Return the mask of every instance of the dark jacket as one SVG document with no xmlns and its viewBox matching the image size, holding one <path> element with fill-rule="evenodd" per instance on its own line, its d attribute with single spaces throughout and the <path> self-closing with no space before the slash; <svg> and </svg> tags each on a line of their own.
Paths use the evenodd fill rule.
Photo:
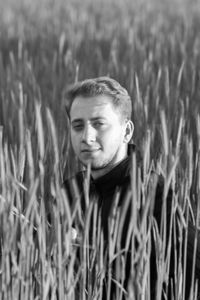
<svg viewBox="0 0 200 300">
<path fill-rule="evenodd" d="M 171 220 L 172 211 L 173 192 L 170 188 L 165 199 L 166 204 L 163 208 L 163 201 L 164 181 L 162 177 L 153 172 L 146 181 L 148 188 L 144 183 L 145 190 L 132 193 L 134 187 L 140 186 L 133 183 L 139 180 L 144 181 L 141 164 L 133 166 L 137 169 L 134 180 L 132 176 L 133 161 L 132 156 L 129 156 L 116 166 L 107 174 L 95 180 L 90 177 L 90 183 L 88 187 L 87 186 L 86 176 L 85 172 L 78 173 L 75 178 L 68 179 L 64 183 L 65 188 L 71 205 L 72 213 L 77 206 L 77 202 L 81 201 L 81 216 L 79 211 L 78 221 L 75 217 L 75 226 L 81 228 L 81 223 L 84 228 L 84 217 L 87 213 L 88 209 L 88 201 L 95 201 L 98 207 L 98 211 L 101 217 L 101 224 L 103 232 L 105 245 L 107 245 L 111 236 L 111 227 L 112 217 L 118 218 L 119 224 L 122 224 L 121 229 L 116 232 L 121 233 L 120 237 L 116 237 L 116 247 L 118 252 L 126 248 L 125 255 L 125 260 L 123 288 L 137 294 L 140 288 L 137 283 L 140 281 L 142 263 L 139 258 L 133 262 L 133 252 L 141 249 L 142 254 L 142 233 L 137 231 L 144 230 L 144 225 L 147 232 L 150 227 L 151 236 L 150 251 L 150 287 L 151 299 L 155 299 L 156 292 L 158 288 L 157 282 L 159 282 L 158 277 L 159 249 L 159 237 L 163 235 L 166 239 L 165 254 L 165 258 L 167 255 L 167 251 L 171 250 L 169 265 L 168 284 L 166 280 L 162 281 L 162 299 L 167 294 L 167 299 L 171 299 L 171 293 L 176 293 L 179 278 L 175 274 L 178 268 L 176 262 L 180 256 L 182 259 L 183 244 L 179 245 L 180 240 L 179 231 L 179 218 L 178 213 L 174 211 L 175 218 Z M 187 262 L 186 291 L 186 300 L 189 295 L 190 290 L 191 270 L 190 266 L 193 259 L 193 248 L 195 237 L 195 228 L 190 222 L 188 225 Z M 197 260 L 195 272 L 195 276 L 200 279 L 200 244 L 198 241 L 197 246 Z M 131 238 L 128 242 L 128 231 L 131 221 L 137 229 L 131 233 L 134 237 L 134 247 L 131 243 Z M 112 281 L 109 299 L 117 299 L 115 291 L 116 287 Z M 102 299 L 106 299 L 107 285 L 105 279 Z M 113 278 L 117 280 L 115 277 L 116 266 L 113 262 Z M 145 197 L 151 197 L 148 206 L 145 202 Z M 164 230 L 162 220 L 166 218 L 166 227 Z M 174 221 L 176 224 L 170 232 L 171 227 Z M 133 194 L 137 195 L 137 200 L 134 198 Z M 89 197 L 85 196 L 87 193 L 87 188 Z M 171 244 L 171 249 L 167 246 Z M 132 219 L 134 215 L 136 220 Z M 137 205 L 133 204 L 137 201 Z M 92 228 L 92 223 L 89 224 Z"/>
</svg>

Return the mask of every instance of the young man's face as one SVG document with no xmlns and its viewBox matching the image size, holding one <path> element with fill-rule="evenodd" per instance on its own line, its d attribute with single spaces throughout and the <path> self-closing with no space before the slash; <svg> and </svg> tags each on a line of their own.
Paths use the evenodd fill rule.
<svg viewBox="0 0 200 300">
<path fill-rule="evenodd" d="M 90 163 L 92 174 L 95 177 L 102 175 L 109 171 L 115 165 L 127 156 L 127 145 L 132 136 L 133 130 L 133 125 L 131 121 L 123 120 L 118 111 L 113 105 L 112 100 L 108 95 L 99 95 L 94 97 L 85 97 L 79 96 L 74 99 L 71 108 L 70 113 L 71 129 L 70 127 L 71 135 L 71 140 L 74 151 L 80 161 L 86 166 Z"/>
</svg>

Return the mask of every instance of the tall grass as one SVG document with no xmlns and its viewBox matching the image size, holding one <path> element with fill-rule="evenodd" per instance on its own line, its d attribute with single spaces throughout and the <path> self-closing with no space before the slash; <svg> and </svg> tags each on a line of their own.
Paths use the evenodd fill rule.
<svg viewBox="0 0 200 300">
<path fill-rule="evenodd" d="M 142 1 L 130 1 L 115 3 L 111 1 L 86 2 L 72 1 L 55 3 L 47 0 L 41 3 L 25 1 L 1 3 L 0 58 L 0 244 L 1 251 L 0 262 L 0 299 L 97 299 L 101 299 L 103 282 L 106 276 L 109 289 L 114 282 L 118 299 L 122 299 L 124 293 L 128 299 L 150 299 L 150 283 L 149 261 L 153 238 L 156 245 L 156 257 L 158 276 L 156 287 L 157 299 L 161 299 L 161 288 L 164 281 L 168 286 L 169 261 L 172 250 L 177 258 L 175 271 L 175 299 L 184 299 L 186 269 L 187 235 L 187 225 L 190 219 L 196 224 L 193 269 L 196 263 L 195 253 L 198 248 L 198 222 L 199 214 L 198 203 L 200 187 L 200 170 L 199 153 L 200 149 L 199 52 L 200 39 L 198 14 L 200 6 L 195 1 L 189 7 L 186 1 L 168 1 L 164 4 L 152 0 L 148 6 Z M 106 253 L 101 229 L 101 221 L 98 215 L 96 201 L 89 201 L 86 217 L 79 221 L 79 231 L 75 233 L 72 226 L 76 220 L 80 206 L 80 200 L 73 214 L 62 185 L 63 177 L 73 174 L 79 167 L 69 145 L 68 122 L 64 107 L 65 100 L 62 94 L 65 86 L 77 80 L 100 75 L 109 75 L 120 81 L 129 91 L 133 100 L 134 139 L 142 154 L 144 169 L 137 168 L 133 156 L 132 193 L 126 198 L 127 204 L 120 215 L 117 205 L 119 194 L 116 195 L 113 217 L 109 221 L 109 243 Z M 162 219 L 160 232 L 152 213 L 152 208 L 156 184 L 150 175 L 152 168 L 164 177 L 164 190 Z M 171 214 L 170 236 L 176 235 L 177 221 L 176 217 L 178 213 L 178 227 L 180 243 L 185 249 L 182 260 L 177 254 L 178 246 L 173 248 L 171 242 L 166 245 L 166 197 L 170 186 L 173 191 L 173 202 Z M 123 288 L 126 251 L 130 243 L 132 248 L 132 271 L 127 293 Z M 120 249 L 120 242 L 126 211 L 130 202 L 132 206 L 132 216 L 125 249 Z M 191 288 L 191 299 L 197 299 L 198 286 L 192 275 Z M 115 260 L 116 278 L 112 277 L 111 268 Z M 92 243 L 89 245 L 89 230 L 92 226 Z M 139 241 L 139 247 L 135 247 L 134 240 Z M 51 215 L 51 223 L 47 220 Z"/>
</svg>

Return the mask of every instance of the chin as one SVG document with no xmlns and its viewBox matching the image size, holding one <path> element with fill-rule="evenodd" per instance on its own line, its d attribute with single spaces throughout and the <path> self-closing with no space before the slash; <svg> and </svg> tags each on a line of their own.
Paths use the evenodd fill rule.
<svg viewBox="0 0 200 300">
<path fill-rule="evenodd" d="M 85 167 L 88 167 L 86 166 L 91 165 L 91 169 L 94 170 L 98 170 L 103 169 L 109 166 L 110 165 L 112 165 L 112 160 L 108 158 L 106 160 L 104 157 L 104 159 L 101 157 L 96 158 L 98 157 L 94 158 L 88 159 L 82 159 L 84 158 L 80 159 L 80 160 Z"/>
<path fill-rule="evenodd" d="M 96 170 L 100 170 L 106 168 L 108 165 L 109 167 L 109 162 L 104 162 L 100 161 L 102 162 L 92 162 L 91 165 L 91 169 L 95 171 Z"/>
<path fill-rule="evenodd" d="M 89 161 L 89 160 L 87 161 L 82 161 L 82 163 L 86 168 L 89 164 L 91 166 L 91 170 L 96 170 L 101 169 L 107 166 L 105 165 L 107 164 L 102 164 L 102 162 Z"/>
</svg>

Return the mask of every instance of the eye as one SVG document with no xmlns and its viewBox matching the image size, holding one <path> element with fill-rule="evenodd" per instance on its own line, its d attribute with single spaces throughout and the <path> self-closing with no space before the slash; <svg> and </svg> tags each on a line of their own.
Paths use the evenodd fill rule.
<svg viewBox="0 0 200 300">
<path fill-rule="evenodd" d="M 104 126 L 106 124 L 104 122 L 100 121 L 95 121 L 93 124 L 94 127 L 96 128 L 100 128 Z"/>
<path fill-rule="evenodd" d="M 73 130 L 78 131 L 76 132 L 81 131 L 82 131 L 84 127 L 84 125 L 82 124 L 72 124 L 72 126 Z"/>
</svg>

